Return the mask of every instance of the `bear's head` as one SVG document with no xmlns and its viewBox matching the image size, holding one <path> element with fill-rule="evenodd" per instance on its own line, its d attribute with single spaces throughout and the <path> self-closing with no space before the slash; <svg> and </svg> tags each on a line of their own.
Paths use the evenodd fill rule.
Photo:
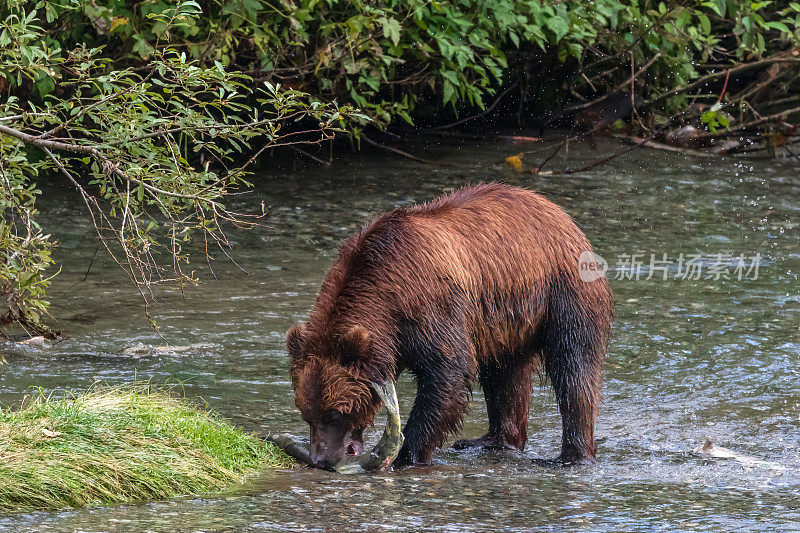
<svg viewBox="0 0 800 533">
<path fill-rule="evenodd" d="M 299 323 L 289 330 L 286 337 L 292 382 L 295 393 L 295 403 L 303 418 L 310 425 L 310 455 L 313 463 L 317 468 L 331 469 L 347 455 L 360 455 L 363 450 L 363 432 L 366 427 L 372 425 L 381 403 L 357 361 L 369 350 L 369 333 L 361 327 L 350 328 L 342 335 L 310 336 Z"/>
</svg>

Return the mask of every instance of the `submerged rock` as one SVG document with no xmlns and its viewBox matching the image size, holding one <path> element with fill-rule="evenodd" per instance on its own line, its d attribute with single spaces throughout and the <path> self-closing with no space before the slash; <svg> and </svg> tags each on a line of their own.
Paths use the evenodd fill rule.
<svg viewBox="0 0 800 533">
<path fill-rule="evenodd" d="M 151 346 L 146 345 L 140 342 L 134 344 L 125 348 L 120 352 L 122 355 L 139 356 L 146 355 L 150 355 L 153 351 Z"/>
</svg>

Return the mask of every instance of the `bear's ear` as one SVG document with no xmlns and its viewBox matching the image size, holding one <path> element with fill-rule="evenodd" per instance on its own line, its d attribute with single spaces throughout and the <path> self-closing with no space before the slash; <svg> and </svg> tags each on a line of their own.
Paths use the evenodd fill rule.
<svg viewBox="0 0 800 533">
<path fill-rule="evenodd" d="M 299 323 L 292 326 L 288 331 L 286 335 L 286 342 L 287 350 L 291 359 L 296 359 L 300 357 L 302 346 L 302 338 L 304 327 L 302 323 Z"/>
<path fill-rule="evenodd" d="M 364 358 L 371 348 L 372 340 L 371 336 L 368 330 L 360 325 L 356 325 L 349 329 L 345 335 L 341 338 L 339 359 L 342 364 L 347 366 L 356 364 L 360 358 Z"/>
</svg>

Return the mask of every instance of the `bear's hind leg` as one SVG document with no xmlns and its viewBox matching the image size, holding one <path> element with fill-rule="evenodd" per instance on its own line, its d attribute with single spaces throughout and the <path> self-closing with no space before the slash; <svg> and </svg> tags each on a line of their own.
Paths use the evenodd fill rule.
<svg viewBox="0 0 800 533">
<path fill-rule="evenodd" d="M 594 427 L 599 405 L 602 373 L 602 360 L 606 334 L 601 326 L 595 323 L 569 298 L 562 298 L 554 307 L 545 329 L 543 348 L 545 370 L 553 386 L 562 419 L 562 451 L 554 464 L 594 464 L 596 460 L 596 446 L 594 438 Z"/>
<path fill-rule="evenodd" d="M 553 385 L 562 419 L 562 450 L 560 455 L 554 462 L 558 464 L 594 464 L 596 460 L 596 445 L 594 439 L 594 428 L 599 398 L 599 370 L 587 367 L 585 363 L 577 363 L 563 357 L 556 357 L 547 366 L 547 373 Z"/>
<path fill-rule="evenodd" d="M 456 441 L 452 446 L 456 449 L 463 449 L 471 447 L 481 447 L 487 449 L 514 449 L 523 450 L 527 439 L 527 421 L 529 402 L 532 386 L 531 378 L 536 361 L 532 358 L 528 362 L 511 357 L 480 366 L 479 379 L 484 393 L 489 421 L 489 429 L 486 435 L 476 439 Z"/>
</svg>

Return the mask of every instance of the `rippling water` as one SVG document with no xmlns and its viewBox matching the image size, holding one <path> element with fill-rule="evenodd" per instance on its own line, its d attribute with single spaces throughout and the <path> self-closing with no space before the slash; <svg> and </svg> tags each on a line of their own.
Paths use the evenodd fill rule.
<svg viewBox="0 0 800 533">
<path fill-rule="evenodd" d="M 397 206 L 421 202 L 468 183 L 500 179 L 541 191 L 571 213 L 609 264 L 617 313 L 607 362 L 604 401 L 597 429 L 600 462 L 597 466 L 557 470 L 532 465 L 531 458 L 556 456 L 560 447 L 560 419 L 548 385 L 535 388 L 529 420 L 529 442 L 524 454 L 437 451 L 432 466 L 379 475 L 346 477 L 315 470 L 271 471 L 228 493 L 163 502 L 29 514 L 0 515 L 0 529 L 58 531 L 139 530 L 386 530 L 405 529 L 559 531 L 779 530 L 800 529 L 800 282 L 800 175 L 797 168 L 768 161 L 702 160 L 641 149 L 582 176 L 538 177 L 511 173 L 497 163 L 526 147 L 488 142 L 438 146 L 439 153 L 457 168 L 433 168 L 373 153 L 354 157 L 330 170 L 308 167 L 288 174 L 259 176 L 257 190 L 237 200 L 241 210 L 269 206 L 268 228 L 234 235 L 233 255 L 247 275 L 222 259 L 214 264 L 218 282 L 203 268 L 204 282 L 181 297 L 168 291 L 152 310 L 170 344 L 193 347 L 170 354 L 127 356 L 119 353 L 132 344 L 165 345 L 147 324 L 137 294 L 114 265 L 98 257 L 86 276 L 96 245 L 86 216 L 53 185 L 44 192 L 56 198 L 41 202 L 46 229 L 61 240 L 56 255 L 63 268 L 50 293 L 54 323 L 71 337 L 50 348 L 1 346 L 7 364 L 0 366 L 0 402 L 18 402 L 32 385 L 63 391 L 88 388 L 97 379 L 112 383 L 146 380 L 183 388 L 188 396 L 200 396 L 233 422 L 258 433 L 286 431 L 305 437 L 307 429 L 294 408 L 283 344 L 284 331 L 305 316 L 340 241 L 374 215 Z M 688 453 L 708 437 L 718 444 L 776 465 L 751 467 L 732 461 L 701 459 Z M 480 436 L 488 423 L 481 393 L 477 388 L 463 434 Z M 731 260 L 760 254 L 758 279 L 736 279 Z M 684 279 L 677 269 L 680 256 L 700 255 L 701 279 Z M 408 413 L 413 399 L 413 383 L 401 379 L 401 412 Z M 647 280 L 651 254 L 660 261 L 667 253 L 668 281 L 659 269 Z M 641 254 L 642 269 L 638 280 L 627 267 L 631 254 Z M 725 263 L 730 279 L 705 279 L 714 266 Z M 570 155 L 586 160 L 599 154 L 579 149 Z"/>
</svg>

